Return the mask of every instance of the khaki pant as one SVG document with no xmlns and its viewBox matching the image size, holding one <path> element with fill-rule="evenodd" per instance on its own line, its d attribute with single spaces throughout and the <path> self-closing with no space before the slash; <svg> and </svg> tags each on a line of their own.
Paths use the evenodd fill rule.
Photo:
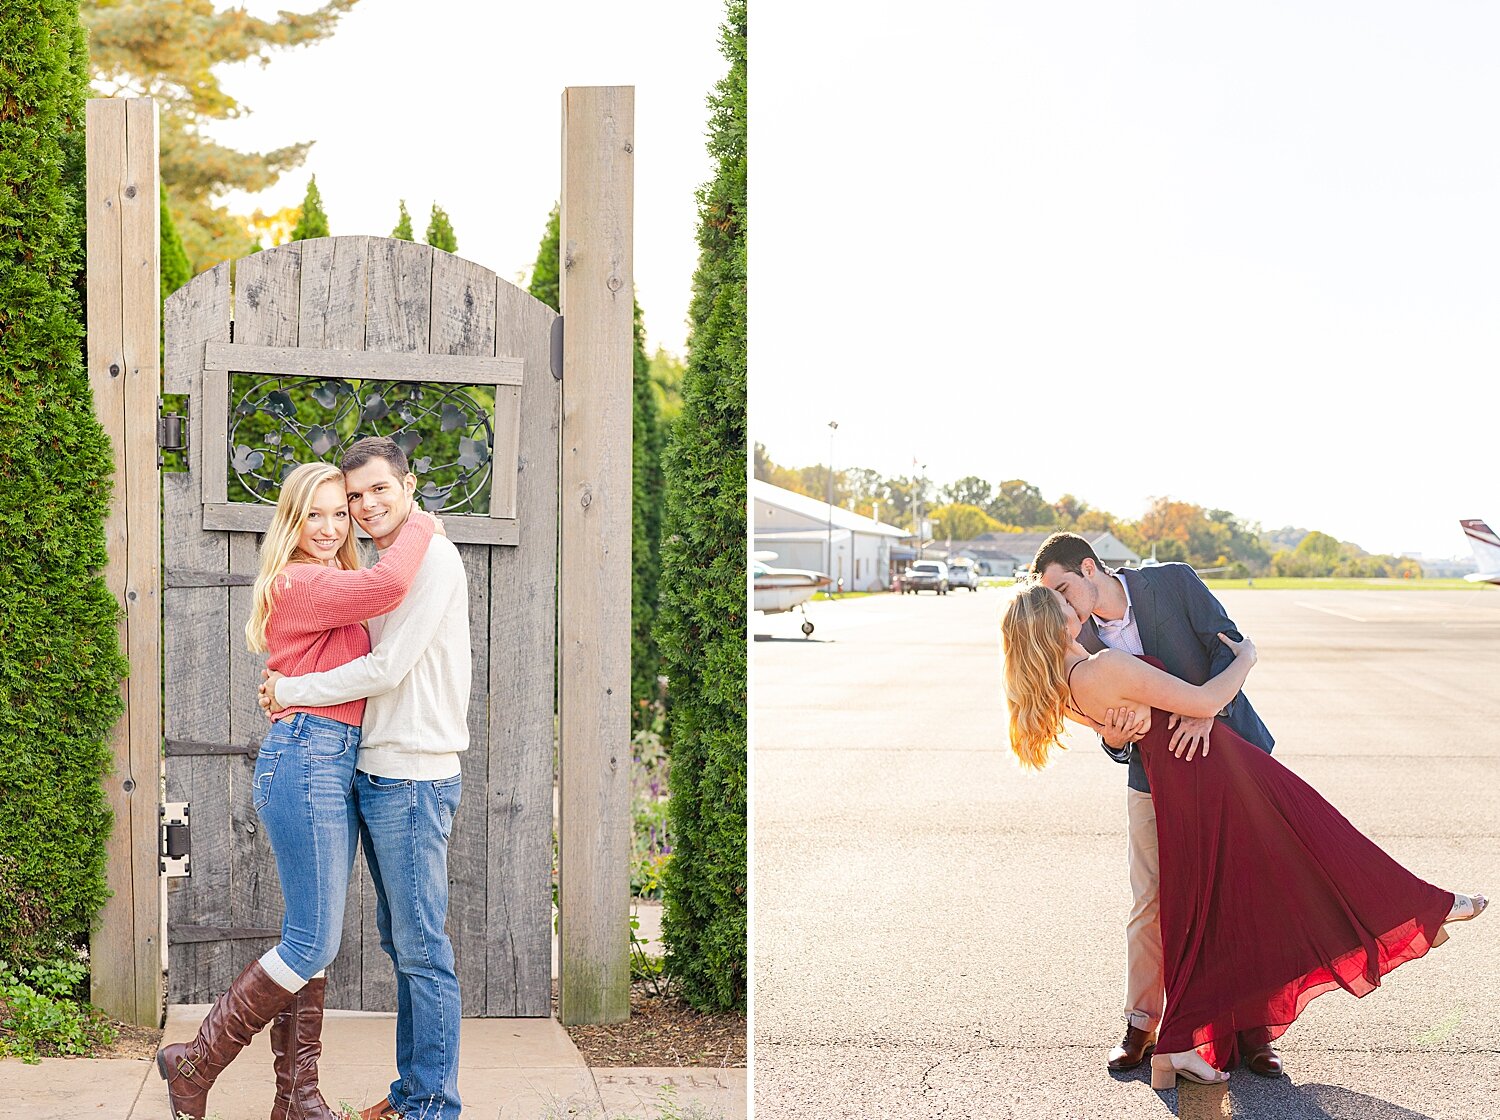
<svg viewBox="0 0 1500 1120">
<path fill-rule="evenodd" d="M 1163 948 L 1159 920 L 1159 862 L 1155 809 L 1150 794 L 1127 788 L 1127 802 L 1129 829 L 1128 848 L 1129 877 L 1133 895 L 1133 903 L 1127 927 L 1127 972 L 1126 1017 L 1133 1026 L 1153 1032 L 1160 1022 L 1164 1007 L 1164 977 Z"/>
</svg>

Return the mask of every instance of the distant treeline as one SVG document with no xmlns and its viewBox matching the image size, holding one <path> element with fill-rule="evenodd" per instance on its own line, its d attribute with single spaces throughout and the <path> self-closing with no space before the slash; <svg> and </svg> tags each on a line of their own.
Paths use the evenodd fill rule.
<svg viewBox="0 0 1500 1120">
<path fill-rule="evenodd" d="M 987 533 L 1073 531 L 1086 535 L 1109 531 L 1134 552 L 1163 561 L 1184 561 L 1200 569 L 1217 568 L 1223 578 L 1244 578 L 1258 575 L 1363 578 L 1391 577 L 1421 578 L 1420 564 L 1410 558 L 1369 554 L 1356 545 L 1315 530 L 1289 527 L 1268 531 L 1227 511 L 1158 496 L 1139 520 L 1122 519 L 1069 493 L 1049 502 L 1035 485 L 1017 478 L 994 484 L 972 474 L 942 487 L 916 475 L 888 477 L 864 467 L 833 472 L 833 500 L 837 505 L 897 526 L 913 527 L 918 505 L 932 522 L 934 540 L 973 540 Z M 773 463 L 762 444 L 754 444 L 755 477 L 790 490 L 826 501 L 829 478 L 826 464 L 790 468 Z"/>
</svg>

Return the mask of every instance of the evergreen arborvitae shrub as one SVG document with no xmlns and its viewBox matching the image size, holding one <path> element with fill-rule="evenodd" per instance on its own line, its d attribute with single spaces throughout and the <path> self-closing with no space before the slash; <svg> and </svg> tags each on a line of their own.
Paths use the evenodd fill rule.
<svg viewBox="0 0 1500 1120">
<path fill-rule="evenodd" d="M 330 236 L 329 224 L 316 183 L 316 177 L 311 176 L 301 207 L 300 217 L 291 234 L 292 241 Z"/>
<path fill-rule="evenodd" d="M 400 202 L 399 220 L 390 236 L 394 239 L 398 239 L 411 242 L 415 240 L 411 219 L 404 198 Z"/>
<path fill-rule="evenodd" d="M 633 729 L 650 728 L 656 716 L 651 702 L 656 698 L 659 657 L 653 633 L 660 566 L 660 544 L 663 492 L 661 461 L 663 440 L 656 394 L 650 379 L 650 362 L 646 355 L 643 316 L 638 303 L 634 307 L 633 392 L 633 497 L 631 686 Z M 560 214 L 556 206 L 549 215 L 529 284 L 529 293 L 557 311 L 560 307 Z"/>
<path fill-rule="evenodd" d="M 162 183 L 160 197 L 160 242 L 161 296 L 163 301 L 192 278 L 192 273 L 182 240 L 177 231 L 168 200 L 165 184 Z"/>
<path fill-rule="evenodd" d="M 654 723 L 659 659 L 654 630 L 659 581 L 662 508 L 662 438 L 656 394 L 651 382 L 650 363 L 645 351 L 645 334 L 641 309 L 637 302 L 634 307 L 633 380 L 633 491 L 631 692 L 634 729 L 650 729 Z"/>
<path fill-rule="evenodd" d="M 103 524 L 110 492 L 111 452 L 96 418 L 81 353 L 83 330 L 75 281 L 83 262 L 83 235 L 75 194 L 84 184 L 65 175 L 66 152 L 82 135 L 88 83 L 85 40 L 76 0 L 18 0 L 0 5 L 0 230 L 0 429 L 0 957 L 15 965 L 51 958 L 57 941 L 85 935 L 106 897 L 105 844 L 112 823 L 100 780 L 112 764 L 107 737 L 121 710 L 119 680 L 126 670 L 116 636 L 117 604 L 98 573 L 106 560 Z"/>
<path fill-rule="evenodd" d="M 448 214 L 434 203 L 425 236 L 426 242 L 433 247 L 452 253 L 457 252 L 458 244 Z"/>
<path fill-rule="evenodd" d="M 670 433 L 664 463 L 666 499 L 657 637 L 669 682 L 670 819 L 675 853 L 666 870 L 663 928 L 670 968 L 681 984 L 684 997 L 699 1009 L 746 1007 L 746 584 L 748 569 L 746 550 L 746 0 L 729 0 L 721 45 L 731 67 L 712 94 L 709 148 L 717 174 L 698 194 L 700 260 L 694 277 L 689 354 L 681 413 Z"/>
</svg>

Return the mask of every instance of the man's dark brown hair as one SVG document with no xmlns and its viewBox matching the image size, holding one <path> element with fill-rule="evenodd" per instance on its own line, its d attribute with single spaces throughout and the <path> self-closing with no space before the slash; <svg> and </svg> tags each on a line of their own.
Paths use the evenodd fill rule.
<svg viewBox="0 0 1500 1120">
<path fill-rule="evenodd" d="M 1084 559 L 1093 560 L 1096 568 L 1103 568 L 1089 542 L 1083 537 L 1071 532 L 1057 532 L 1049 536 L 1038 549 L 1031 569 L 1038 578 L 1053 564 L 1060 564 L 1067 571 L 1082 575 L 1081 564 Z"/>
<path fill-rule="evenodd" d="M 340 462 L 340 470 L 346 474 L 363 466 L 375 459 L 383 459 L 390 465 L 397 479 L 403 479 L 410 471 L 406 455 L 390 437 L 371 436 L 360 439 L 348 448 Z"/>
</svg>

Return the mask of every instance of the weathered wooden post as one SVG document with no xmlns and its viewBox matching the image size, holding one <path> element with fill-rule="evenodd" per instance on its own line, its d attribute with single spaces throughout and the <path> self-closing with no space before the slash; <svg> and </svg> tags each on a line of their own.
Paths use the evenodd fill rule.
<svg viewBox="0 0 1500 1120">
<path fill-rule="evenodd" d="M 87 195 L 87 365 L 96 412 L 113 445 L 114 491 L 105 529 L 108 553 L 105 581 L 121 605 L 120 645 L 129 658 L 130 673 L 122 688 L 127 710 L 112 732 L 114 771 L 103 780 L 115 823 L 109 839 L 107 883 L 112 893 L 91 940 L 92 1001 L 116 1018 L 142 1025 L 160 1025 L 163 1006 L 165 889 L 158 865 L 161 796 L 160 515 L 158 448 L 160 325 L 159 201 L 157 107 L 152 99 L 91 99 L 86 106 Z"/>
<path fill-rule="evenodd" d="M 560 694 L 560 1014 L 564 1024 L 623 1021 L 629 1013 L 630 668 L 632 499 L 633 191 L 633 87 L 569 87 L 563 95 L 563 183 L 560 213 L 561 301 L 565 327 L 561 477 Z"/>
</svg>

